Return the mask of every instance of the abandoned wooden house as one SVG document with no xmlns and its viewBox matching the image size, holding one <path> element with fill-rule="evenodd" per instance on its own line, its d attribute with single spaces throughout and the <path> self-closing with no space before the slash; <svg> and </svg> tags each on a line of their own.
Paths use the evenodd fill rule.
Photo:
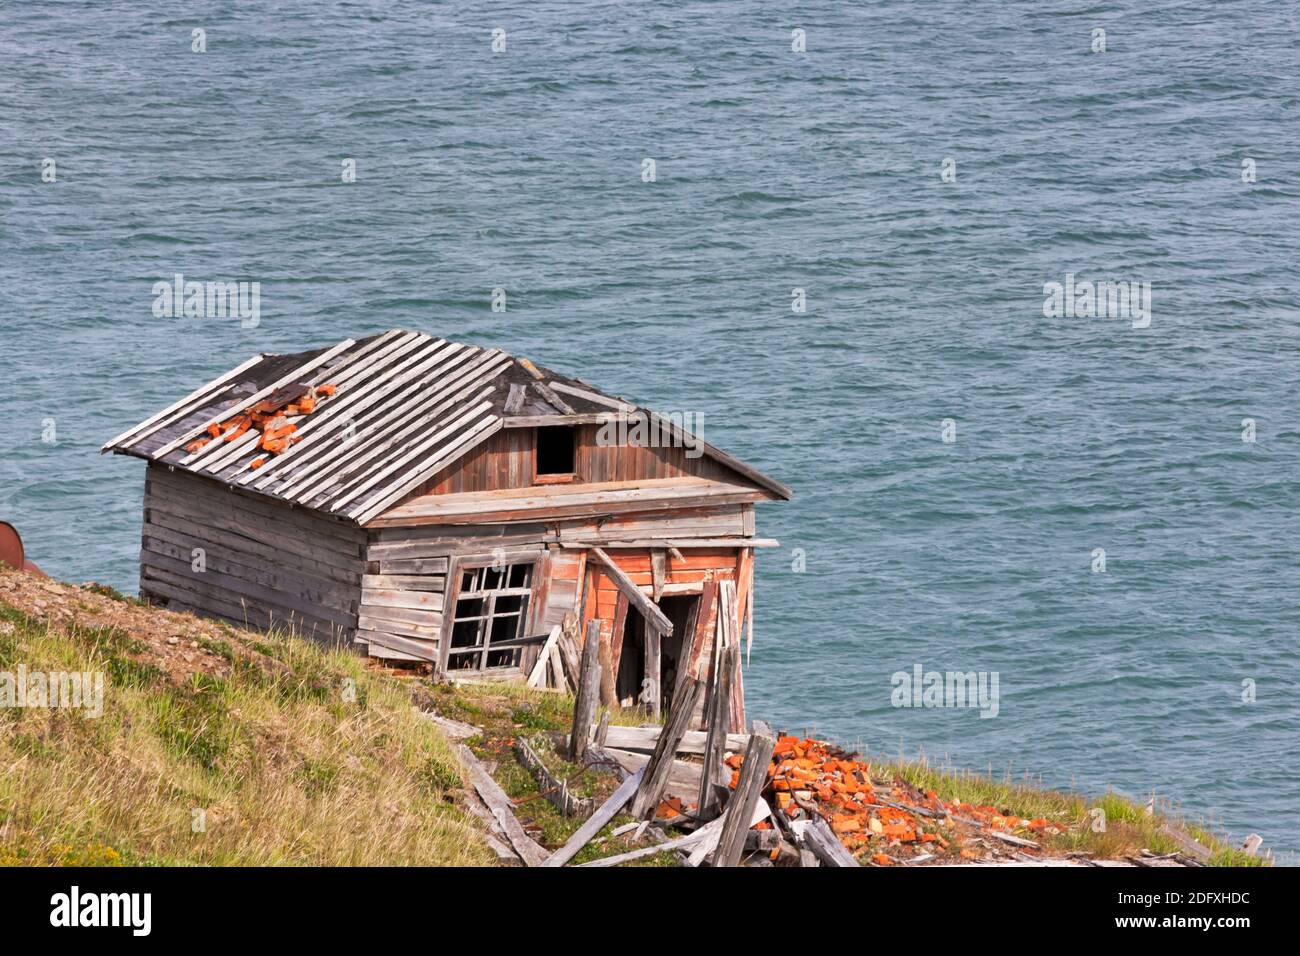
<svg viewBox="0 0 1300 956">
<path fill-rule="evenodd" d="M 437 675 L 511 678 L 532 673 L 556 624 L 585 635 L 587 622 L 597 620 L 619 702 L 654 700 L 676 682 L 683 647 L 692 648 L 689 672 L 697 676 L 711 666 L 714 634 L 752 634 L 754 548 L 775 543 L 755 537 L 754 503 L 791 497 L 788 488 L 707 443 L 675 421 L 498 350 L 457 344 L 422 333 L 398 330 L 296 354 L 257 355 L 108 442 L 102 449 L 146 459 L 140 597 L 162 605 L 260 628 L 285 627 L 326 642 L 352 642 L 373 658 L 430 664 Z"/>
</svg>

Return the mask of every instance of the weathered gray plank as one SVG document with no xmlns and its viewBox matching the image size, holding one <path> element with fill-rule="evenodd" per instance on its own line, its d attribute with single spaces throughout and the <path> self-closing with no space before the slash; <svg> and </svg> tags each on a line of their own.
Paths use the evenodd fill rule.
<svg viewBox="0 0 1300 956">
<path fill-rule="evenodd" d="M 708 819 L 718 811 L 720 803 L 715 785 L 728 779 L 721 775 L 726 771 L 723 762 L 727 736 L 726 730 L 730 724 L 731 673 L 738 660 L 738 647 L 729 647 L 722 652 L 722 663 L 715 677 L 715 684 L 703 758 L 703 766 L 699 796 L 697 803 L 699 815 Z"/>
<path fill-rule="evenodd" d="M 645 779 L 633 803 L 632 814 L 639 819 L 652 819 L 661 799 L 672 768 L 677 747 L 689 724 L 702 684 L 698 679 L 688 678 L 682 684 L 673 701 L 668 723 L 661 735 L 650 761 Z"/>
<path fill-rule="evenodd" d="M 591 729 L 597 709 L 601 674 L 599 657 L 600 637 L 600 622 L 593 619 L 588 625 L 580 667 L 571 734 L 569 741 L 569 758 L 576 762 L 580 762 L 590 738 Z"/>
<path fill-rule="evenodd" d="M 513 805 L 508 796 L 491 777 L 484 766 L 467 746 L 460 744 L 454 748 L 467 769 L 473 785 L 504 832 L 511 845 L 528 866 L 539 866 L 549 857 L 548 853 L 527 834 L 513 812 Z"/>
<path fill-rule="evenodd" d="M 717 850 L 714 855 L 714 866 L 733 867 L 738 865 L 743 850 L 745 835 L 750 826 L 748 822 L 760 798 L 760 792 L 766 780 L 775 741 L 771 736 L 757 732 L 752 734 L 745 755 L 738 781 L 724 816 L 725 821 Z"/>
<path fill-rule="evenodd" d="M 673 635 L 673 625 L 656 604 L 647 597 L 600 547 L 592 547 L 589 552 L 605 567 L 606 573 L 619 589 L 641 613 L 648 625 L 663 635 Z"/>
<path fill-rule="evenodd" d="M 546 867 L 560 867 L 568 862 L 616 815 L 631 798 L 640 784 L 644 774 L 644 768 L 625 779 L 615 791 L 570 838 L 563 846 L 541 864 Z"/>
</svg>

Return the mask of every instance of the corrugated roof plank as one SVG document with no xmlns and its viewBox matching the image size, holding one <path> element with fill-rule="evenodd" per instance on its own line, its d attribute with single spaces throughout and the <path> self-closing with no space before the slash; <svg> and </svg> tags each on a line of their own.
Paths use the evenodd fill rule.
<svg viewBox="0 0 1300 956">
<path fill-rule="evenodd" d="M 463 428 L 467 427 L 472 419 L 480 418 L 490 411 L 491 402 L 479 401 L 460 414 L 450 422 L 427 435 L 415 445 L 406 447 L 404 453 L 370 476 L 364 475 L 345 489 L 344 493 L 333 498 L 331 510 L 339 510 L 358 495 L 370 489 L 381 480 L 409 463 L 415 458 L 423 454 L 437 454 L 437 443 Z M 495 389 L 489 386 L 474 398 L 483 399 Z"/>
<path fill-rule="evenodd" d="M 349 516 L 360 523 L 367 521 L 400 500 L 428 477 L 452 464 L 482 441 L 501 429 L 501 419 L 486 419 L 465 435 L 457 444 L 445 450 L 442 457 L 426 463 L 406 476 L 388 493 L 373 499 L 370 505 L 349 512 Z"/>
<path fill-rule="evenodd" d="M 219 472 L 241 457 L 255 452 L 260 433 L 250 430 L 223 449 L 221 443 L 205 446 L 182 460 L 183 464 L 197 471 Z M 318 369 L 310 377 L 309 384 L 313 387 L 325 384 L 326 380 L 344 385 L 366 369 L 377 357 L 367 355 L 378 348 L 382 354 L 401 344 L 395 341 L 387 348 L 383 348 L 384 342 L 392 333 L 386 333 L 354 352 L 343 356 L 341 363 L 327 370 Z M 304 416 L 285 417 L 292 423 L 297 424 Z"/>
<path fill-rule="evenodd" d="M 306 468 L 300 469 L 276 493 L 294 500 L 304 500 L 302 489 L 309 480 L 319 485 L 319 475 L 325 467 L 337 472 L 350 459 L 363 459 L 387 448 L 397 441 L 405 438 L 422 426 L 436 421 L 437 415 L 458 400 L 463 399 L 474 386 L 492 375 L 483 375 L 483 369 L 491 367 L 492 354 L 479 351 L 477 355 L 471 354 L 470 364 L 457 370 L 452 378 L 440 384 L 431 392 L 419 392 L 418 388 L 406 399 L 407 403 L 399 409 L 382 408 L 377 416 L 383 423 L 368 435 L 363 434 L 356 440 L 330 448 L 318 461 Z M 456 356 L 450 364 L 456 365 L 469 356 Z"/>
<path fill-rule="evenodd" d="M 424 373 L 437 374 L 449 367 L 447 361 L 466 348 L 461 345 L 434 340 L 440 344 L 405 357 L 396 365 L 384 370 L 368 384 L 368 389 L 337 397 L 322 409 L 328 415 L 317 422 L 315 414 L 300 432 L 304 439 L 260 471 L 243 476 L 241 484 L 257 479 L 252 487 L 261 489 L 277 481 L 287 480 L 291 474 L 307 465 L 321 452 L 332 448 L 327 445 L 316 445 L 320 440 L 347 434 L 349 427 L 358 432 L 371 418 L 360 419 L 359 414 L 382 400 L 397 400 Z M 384 409 L 377 409 L 377 414 L 384 415 Z"/>
</svg>

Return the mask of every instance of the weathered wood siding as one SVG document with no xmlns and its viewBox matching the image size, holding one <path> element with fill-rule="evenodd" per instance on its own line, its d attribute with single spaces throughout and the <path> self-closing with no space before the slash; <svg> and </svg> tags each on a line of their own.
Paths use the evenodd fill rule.
<svg viewBox="0 0 1300 956">
<path fill-rule="evenodd" d="M 188 611 L 258 628 L 286 627 L 325 643 L 349 642 L 357 625 L 366 536 L 362 530 L 302 509 L 296 509 L 266 498 L 234 490 L 216 481 L 151 463 L 146 474 L 140 572 L 140 596 L 175 610 Z M 196 549 L 202 549 L 202 563 L 196 563 Z"/>
<path fill-rule="evenodd" d="M 735 471 L 707 456 L 689 457 L 685 448 L 598 444 L 599 425 L 575 426 L 575 481 L 583 483 L 656 479 L 690 476 L 739 481 L 744 480 Z M 529 487 L 533 484 L 534 428 L 509 428 L 500 431 L 458 462 L 429 479 L 414 495 L 496 490 Z"/>
<path fill-rule="evenodd" d="M 498 554 L 532 556 L 534 560 L 544 554 L 545 526 L 538 524 L 441 527 L 435 526 L 373 530 L 369 534 L 357 637 L 368 643 L 370 656 L 430 661 L 442 667 L 442 643 L 446 605 L 453 590 L 448 579 L 456 558 L 492 558 Z M 545 579 L 545 569 L 538 567 L 534 582 Z"/>
<path fill-rule="evenodd" d="M 595 572 L 580 544 L 636 539 L 675 539 L 734 536 L 752 533 L 752 504 L 664 511 L 536 523 L 376 528 L 369 532 L 357 637 L 369 643 L 370 656 L 431 661 L 442 667 L 442 641 L 449 628 L 455 589 L 450 576 L 457 561 L 490 560 L 499 555 L 508 561 L 536 560 L 527 632 L 544 633 L 571 614 L 584 622 L 595 617 L 601 621 L 604 640 L 609 640 L 613 622 L 606 590 L 587 600 Z M 683 563 L 671 562 L 669 582 L 678 588 L 698 585 L 721 574 L 736 576 L 736 549 L 689 550 Z M 617 561 L 625 553 L 639 583 L 649 584 L 648 551 L 615 551 Z"/>
</svg>

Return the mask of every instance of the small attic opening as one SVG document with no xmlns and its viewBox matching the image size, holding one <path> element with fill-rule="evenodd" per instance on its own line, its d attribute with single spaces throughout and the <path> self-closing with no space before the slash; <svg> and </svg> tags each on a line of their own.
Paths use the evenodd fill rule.
<svg viewBox="0 0 1300 956">
<path fill-rule="evenodd" d="M 535 429 L 535 481 L 539 483 L 572 481 L 575 474 L 575 463 L 576 429 L 570 426 L 542 426 Z"/>
</svg>

